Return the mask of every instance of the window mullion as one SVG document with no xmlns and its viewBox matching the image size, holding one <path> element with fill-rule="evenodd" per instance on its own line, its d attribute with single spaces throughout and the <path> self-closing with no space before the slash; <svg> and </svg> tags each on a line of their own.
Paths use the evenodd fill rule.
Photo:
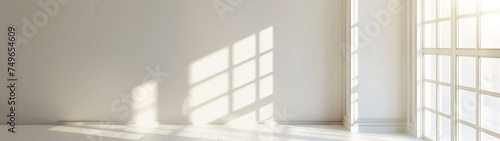
<svg viewBox="0 0 500 141">
<path fill-rule="evenodd" d="M 422 95 L 421 104 L 423 108 L 422 113 L 421 127 L 422 125 L 422 136 L 425 140 L 426 136 L 426 127 L 425 122 L 426 124 L 425 115 L 426 117 L 425 102 L 425 91 L 426 87 L 425 86 L 425 81 L 421 81 L 422 90 L 421 93 L 422 91 L 421 97 Z M 422 19 L 422 26 L 421 30 L 422 36 L 421 41 L 422 47 L 422 51 L 425 47 L 425 21 L 425 0 L 421 0 L 422 7 L 422 11 L 421 15 Z M 421 73 L 422 73 L 421 77 L 424 78 L 425 78 L 426 73 L 425 72 L 426 67 L 425 66 L 425 61 L 426 57 L 422 52 L 421 65 L 422 63 L 422 68 Z"/>
<path fill-rule="evenodd" d="M 436 53 L 436 82 L 438 82 L 434 85 L 436 86 L 435 90 L 436 90 L 435 94 L 436 98 L 435 97 L 436 103 L 436 118 L 435 116 L 436 124 L 436 141 L 440 141 L 440 127 L 441 129 L 440 123 L 441 125 L 439 118 L 439 112 L 441 111 L 440 102 L 440 95 L 441 97 L 440 88 L 440 84 L 439 86 L 440 78 L 439 80 L 440 76 L 440 55 L 437 55 Z"/>
<path fill-rule="evenodd" d="M 435 79 L 437 83 L 435 85 L 436 88 L 435 89 L 436 111 L 436 115 L 435 119 L 436 121 L 436 131 L 435 135 L 436 137 L 436 141 L 440 141 L 441 139 L 440 133 L 441 127 L 440 117 L 438 113 L 439 113 L 440 109 L 440 95 L 441 95 L 440 91 L 440 87 L 439 82 L 441 81 L 440 78 L 440 55 L 436 54 L 436 60 L 435 58 L 436 64 L 436 77 Z M 435 44 L 437 50 L 438 49 L 441 47 L 440 44 L 440 40 L 439 36 L 440 34 L 440 21 L 437 19 L 439 19 L 440 9 L 439 0 L 435 0 L 435 14 L 436 19 L 435 26 L 436 33 L 435 38 L 436 36 L 436 40 Z"/>
<path fill-rule="evenodd" d="M 451 48 L 452 52 L 451 59 L 451 70 L 452 68 L 451 75 L 452 73 L 451 82 L 452 83 L 451 90 L 451 98 L 452 98 L 451 102 L 452 106 L 451 105 L 452 110 L 451 115 L 452 116 L 451 121 L 452 121 L 451 128 L 451 140 L 453 141 L 457 141 L 458 139 L 458 109 L 458 95 L 456 94 L 457 90 L 456 88 L 457 84 L 456 81 L 457 67 L 456 63 L 457 61 L 456 57 L 457 27 L 458 29 L 456 20 L 457 16 L 457 12 L 458 2 L 455 1 L 457 0 L 452 0 L 450 1 L 452 6 L 450 7 L 451 11 L 450 15 L 452 20 L 451 21 Z"/>
<path fill-rule="evenodd" d="M 476 26 L 476 100 L 477 98 L 476 105 L 476 139 L 480 141 L 482 140 L 481 135 L 481 104 L 482 106 L 481 99 L 481 95 L 480 90 L 481 92 L 480 85 L 480 66 L 479 49 L 481 46 L 481 36 L 480 38 L 481 24 L 481 0 L 476 0 Z"/>
</svg>

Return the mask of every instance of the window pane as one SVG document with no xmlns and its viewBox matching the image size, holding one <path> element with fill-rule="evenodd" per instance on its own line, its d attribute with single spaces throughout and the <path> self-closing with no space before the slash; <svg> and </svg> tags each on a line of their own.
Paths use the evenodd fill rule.
<svg viewBox="0 0 500 141">
<path fill-rule="evenodd" d="M 425 84 L 425 107 L 426 107 L 436 110 L 436 84 L 431 83 L 427 82 Z"/>
<path fill-rule="evenodd" d="M 436 114 L 432 112 L 426 110 L 425 113 L 425 131 L 424 135 L 427 137 L 433 139 L 431 140 L 436 140 Z"/>
<path fill-rule="evenodd" d="M 440 133 L 439 137 L 440 141 L 450 141 L 451 139 L 451 121 L 450 119 L 445 117 L 439 116 L 440 120 Z"/>
<path fill-rule="evenodd" d="M 425 7 L 424 5 L 425 16 L 424 14 L 425 18 L 425 21 L 432 20 L 436 19 L 436 1 L 434 0 L 425 0 L 424 3 Z"/>
<path fill-rule="evenodd" d="M 500 48 L 500 39 L 499 41 L 500 33 L 500 13 L 495 14 L 485 15 L 481 17 L 481 48 Z M 500 3 L 500 0 L 496 0 L 499 1 Z"/>
<path fill-rule="evenodd" d="M 451 88 L 447 86 L 444 86 L 440 85 L 439 88 L 440 109 L 439 111 L 445 114 L 450 115 L 451 113 Z"/>
<path fill-rule="evenodd" d="M 451 57 L 449 56 L 439 55 L 439 81 L 442 82 L 451 83 Z"/>
<path fill-rule="evenodd" d="M 481 10 L 484 11 L 498 9 L 500 9 L 500 1 L 498 0 L 482 0 L 481 3 Z"/>
<path fill-rule="evenodd" d="M 450 17 L 450 11 L 451 11 L 450 7 L 451 5 L 450 0 L 439 0 L 439 11 L 440 9 L 439 13 L 440 11 L 439 15 L 440 15 L 439 17 L 441 18 Z"/>
<path fill-rule="evenodd" d="M 473 92 L 468 91 L 464 90 L 459 90 L 459 94 L 460 98 L 459 106 L 460 112 L 459 110 L 460 119 L 471 123 L 474 124 L 476 123 L 476 94 Z"/>
<path fill-rule="evenodd" d="M 425 24 L 425 28 L 424 43 L 424 48 L 436 48 L 436 23 L 431 23 L 429 24 Z"/>
<path fill-rule="evenodd" d="M 482 140 L 485 141 L 500 141 L 500 139 L 495 137 L 483 132 L 482 135 Z"/>
<path fill-rule="evenodd" d="M 466 125 L 462 124 L 458 125 L 460 126 L 459 140 L 462 141 L 472 141 L 476 140 L 476 133 L 475 129 Z"/>
<path fill-rule="evenodd" d="M 465 57 L 461 56 L 460 58 L 459 56 L 459 76 L 458 81 L 459 79 L 459 85 L 474 88 L 476 87 L 476 58 L 474 57 Z"/>
<path fill-rule="evenodd" d="M 439 32 L 439 48 L 450 48 L 451 46 L 451 26 L 450 21 L 443 21 L 445 22 L 440 22 Z"/>
<path fill-rule="evenodd" d="M 484 90 L 493 92 L 500 93 L 500 58 L 481 58 L 481 89 Z"/>
<path fill-rule="evenodd" d="M 458 47 L 461 48 L 476 48 L 476 18 L 474 17 L 469 17 L 471 18 L 467 18 L 459 19 L 459 30 L 458 32 L 459 36 L 459 40 Z"/>
<path fill-rule="evenodd" d="M 426 55 L 424 56 L 425 60 L 425 67 L 424 65 L 425 69 L 425 79 L 434 80 L 436 80 L 436 55 Z"/>
<path fill-rule="evenodd" d="M 424 26 L 420 25 L 417 27 L 417 37 L 416 37 L 418 42 L 417 43 L 417 50 L 420 51 L 421 51 L 422 47 L 423 48 L 422 44 L 423 46 L 422 39 L 422 34 L 423 30 L 422 32 L 423 27 Z"/>
<path fill-rule="evenodd" d="M 470 13 L 474 13 L 476 10 L 476 0 L 458 0 L 459 6 L 459 14 L 461 15 Z"/>
<path fill-rule="evenodd" d="M 500 134 L 500 98 L 495 97 L 486 95 L 482 95 L 481 120 L 482 118 L 481 126 L 484 128 L 497 133 Z"/>
</svg>

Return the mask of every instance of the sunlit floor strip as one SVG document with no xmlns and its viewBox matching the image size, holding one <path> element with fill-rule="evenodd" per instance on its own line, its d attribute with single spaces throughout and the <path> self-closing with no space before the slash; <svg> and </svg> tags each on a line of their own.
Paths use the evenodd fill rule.
<svg viewBox="0 0 500 141">
<path fill-rule="evenodd" d="M 422 141 L 405 134 L 400 134 L 390 133 L 386 134 L 362 133 L 350 133 L 342 125 L 275 125 L 271 126 L 267 125 L 166 125 L 144 126 L 120 125 L 111 125 L 107 126 L 95 125 L 87 125 L 21 125 L 17 127 L 17 133 L 13 134 L 6 132 L 0 132 L 1 139 L 10 140 L 83 140 L 91 141 L 95 140 L 106 141 L 162 141 L 166 140 L 199 141 L 280 141 Z M 7 128 L 3 124 L 0 128 Z"/>
</svg>

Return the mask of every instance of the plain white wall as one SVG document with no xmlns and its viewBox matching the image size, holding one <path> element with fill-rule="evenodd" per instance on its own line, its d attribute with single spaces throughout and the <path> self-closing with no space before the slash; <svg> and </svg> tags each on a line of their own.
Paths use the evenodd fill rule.
<svg viewBox="0 0 500 141">
<path fill-rule="evenodd" d="M 356 0 L 359 2 L 353 4 L 359 8 L 356 10 L 358 23 L 354 26 L 358 28 L 359 41 L 358 58 L 357 64 L 351 64 L 357 66 L 359 73 L 357 77 L 359 84 L 356 86 L 359 94 L 357 101 L 359 104 L 359 120 L 372 121 L 388 121 L 393 122 L 403 118 L 402 81 L 402 56 L 401 37 L 402 33 L 401 26 L 401 12 L 395 12 L 392 5 L 400 5 L 399 9 L 403 8 L 398 0 Z"/>
<path fill-rule="evenodd" d="M 253 111 L 260 110 L 264 104 L 273 103 L 276 121 L 342 121 L 342 56 L 340 47 L 342 24 L 342 0 L 317 0 L 313 1 L 295 0 L 243 0 L 241 4 L 232 6 L 233 10 L 224 14 L 224 20 L 220 19 L 213 5 L 214 0 L 140 0 L 111 0 L 95 1 L 73 0 L 63 5 L 59 3 L 59 10 L 54 17 L 48 17 L 48 23 L 37 28 L 38 32 L 26 43 L 19 46 L 17 66 L 19 78 L 18 101 L 18 122 L 27 124 L 38 123 L 54 123 L 58 121 L 97 121 L 105 119 L 116 121 L 129 121 L 136 118 L 132 115 L 146 109 L 155 109 L 156 115 L 155 119 L 161 122 L 192 122 L 193 117 L 186 108 L 189 104 L 188 95 L 192 93 L 193 85 L 190 81 L 193 63 L 224 49 L 229 49 L 243 39 L 258 35 L 266 29 L 272 29 L 273 77 L 273 96 L 262 100 L 256 99 L 253 104 L 239 111 L 231 112 L 216 118 L 213 122 L 227 122 Z M 383 56 L 395 54 L 398 50 L 395 43 L 388 49 L 376 49 L 382 47 L 382 43 L 396 35 L 391 31 L 382 32 L 383 40 L 373 42 L 374 47 L 364 52 L 367 56 L 363 66 L 369 68 L 376 67 L 377 72 L 365 70 L 367 85 L 377 83 L 378 88 L 365 87 L 371 94 L 363 94 L 367 97 L 360 100 L 375 98 L 381 103 L 372 102 L 365 107 L 367 116 L 384 117 L 393 117 L 397 107 L 387 105 L 386 109 L 376 109 L 382 113 L 373 113 L 369 107 L 374 105 L 395 103 L 379 96 L 394 96 L 399 88 L 392 84 L 397 80 L 393 77 L 385 84 L 379 84 L 377 80 L 386 79 L 378 76 L 393 76 L 396 72 L 397 58 L 382 58 L 370 60 L 374 56 Z M 2 29 L 8 24 L 14 24 L 20 30 L 24 24 L 21 19 L 25 17 L 32 22 L 36 12 L 45 11 L 35 1 L 29 0 L 1 1 L 6 10 L 15 11 L 2 18 Z M 170 73 L 167 77 L 161 77 L 162 81 L 149 86 L 155 87 L 152 107 L 133 108 L 127 101 L 138 87 L 147 84 L 145 80 L 156 80 L 147 69 L 149 65 L 154 71 L 158 65 L 161 71 Z M 205 67 L 209 70 L 228 62 L 209 62 Z M 0 113 L 7 113 L 6 100 L 1 100 Z M 288 116 L 284 118 L 276 118 L 276 111 Z M 215 108 L 225 109 L 238 103 L 233 103 Z M 1 49 L 0 58 L 6 58 L 5 50 Z M 3 89 L 0 99 L 8 99 Z M 231 94 L 237 93 L 237 89 L 231 89 L 226 93 Z M 135 112 L 124 114 L 124 108 Z M 382 68 L 378 65 L 370 63 L 384 63 Z M 6 70 L 6 65 L 0 65 L 1 69 Z M 5 87 L 6 83 L 3 78 L 1 82 Z M 218 91 L 216 87 L 207 90 Z M 0 118 L 3 124 L 6 118 Z M 6 79 L 6 72 L 1 75 Z M 50 0 L 40 0 L 45 3 Z"/>
</svg>

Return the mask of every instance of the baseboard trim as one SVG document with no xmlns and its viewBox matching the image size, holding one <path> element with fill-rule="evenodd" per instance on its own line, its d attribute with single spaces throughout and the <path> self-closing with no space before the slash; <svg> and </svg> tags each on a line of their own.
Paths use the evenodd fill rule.
<svg viewBox="0 0 500 141">
<path fill-rule="evenodd" d="M 59 121 L 59 122 L 55 124 L 69 125 L 73 125 L 92 124 L 106 124 L 127 125 L 139 125 L 143 124 L 146 125 L 158 125 L 162 124 L 175 125 L 255 125 L 268 124 L 265 122 L 214 122 L 206 123 L 184 122 L 151 122 L 147 123 L 125 122 L 118 122 L 96 121 Z M 289 122 L 272 122 L 273 124 L 282 125 L 342 125 L 342 121 L 293 121 Z"/>
<path fill-rule="evenodd" d="M 406 126 L 402 125 L 357 125 L 354 131 L 352 129 L 351 132 L 366 133 L 405 133 L 406 129 Z"/>
<path fill-rule="evenodd" d="M 359 122 L 351 124 L 345 121 L 344 122 L 344 127 L 348 129 L 350 132 L 357 133 L 406 133 L 408 128 L 404 122 Z"/>
<path fill-rule="evenodd" d="M 407 134 L 413 137 L 419 138 L 418 133 L 416 130 L 410 127 L 407 127 L 406 132 Z"/>
<path fill-rule="evenodd" d="M 343 122 L 343 126 L 349 131 L 351 131 L 351 126 L 349 122 L 344 120 Z"/>
</svg>

